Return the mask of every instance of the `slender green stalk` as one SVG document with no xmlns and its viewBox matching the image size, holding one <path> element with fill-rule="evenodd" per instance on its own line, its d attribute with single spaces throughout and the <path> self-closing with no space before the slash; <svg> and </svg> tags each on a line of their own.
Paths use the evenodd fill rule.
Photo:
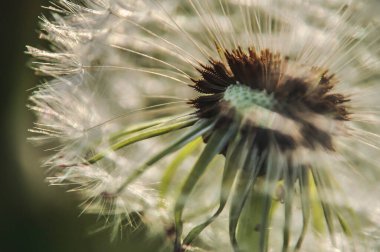
<svg viewBox="0 0 380 252">
<path fill-rule="evenodd" d="M 218 217 L 223 210 L 226 204 L 231 191 L 234 180 L 239 169 L 238 165 L 239 161 L 240 155 L 244 149 L 245 146 L 241 144 L 241 137 L 236 137 L 234 142 L 228 149 L 223 175 L 221 186 L 219 205 L 217 210 L 212 216 L 202 223 L 193 228 L 185 238 L 183 242 L 185 245 L 189 245 L 200 233 Z"/>
<path fill-rule="evenodd" d="M 215 156 L 221 152 L 225 148 L 226 144 L 230 141 L 231 137 L 236 134 L 236 125 L 226 130 L 227 129 L 222 128 L 218 128 L 214 131 L 201 155 L 191 171 L 182 187 L 180 195 L 176 202 L 174 212 L 175 218 L 176 232 L 175 251 L 182 251 L 182 245 L 181 238 L 183 229 L 183 225 L 182 216 L 185 205 L 189 196 L 195 185 L 203 174 L 208 166 Z"/>
<path fill-rule="evenodd" d="M 129 135 L 125 138 L 113 144 L 105 151 L 96 154 L 87 160 L 88 163 L 92 164 L 102 159 L 109 153 L 115 151 L 132 144 L 143 140 L 158 136 L 184 128 L 188 127 L 194 124 L 198 119 L 194 118 L 186 121 L 172 123 L 168 125 L 164 125 L 159 127 L 155 127 L 144 130 L 138 134 L 130 136 Z"/>
<path fill-rule="evenodd" d="M 180 149 L 187 144 L 193 141 L 204 134 L 210 130 L 214 127 L 214 122 L 210 122 L 209 120 L 201 120 L 195 127 L 172 144 L 167 147 L 152 157 L 147 161 L 139 167 L 129 176 L 126 179 L 122 184 L 117 192 L 122 191 L 126 186 L 137 178 L 155 163 L 162 159 L 164 157 Z"/>
</svg>

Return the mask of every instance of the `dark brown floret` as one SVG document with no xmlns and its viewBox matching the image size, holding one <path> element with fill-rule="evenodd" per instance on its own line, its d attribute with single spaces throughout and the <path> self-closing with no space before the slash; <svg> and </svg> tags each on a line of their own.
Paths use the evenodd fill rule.
<svg viewBox="0 0 380 252">
<path fill-rule="evenodd" d="M 249 127 L 256 130 L 257 138 L 257 143 L 260 148 L 265 148 L 265 144 L 270 141 L 269 137 L 274 138 L 281 150 L 294 149 L 297 143 L 311 149 L 321 146 L 326 149 L 333 150 L 333 143 L 331 134 L 319 128 L 306 120 L 302 115 L 309 114 L 318 114 L 336 120 L 349 120 L 349 113 L 346 105 L 349 99 L 343 95 L 332 92 L 338 80 L 326 71 L 315 68 L 310 69 L 310 76 L 294 77 L 286 72 L 289 62 L 288 57 L 283 57 L 279 54 L 274 54 L 268 50 L 264 50 L 258 53 L 252 47 L 245 51 L 240 47 L 232 51 L 224 50 L 224 62 L 213 59 L 209 59 L 209 65 L 201 65 L 197 69 L 202 77 L 194 81 L 193 88 L 203 95 L 189 101 L 197 110 L 197 115 L 201 118 L 219 118 L 224 116 L 224 112 L 228 107 L 228 103 L 223 99 L 224 93 L 230 85 L 244 85 L 256 91 L 264 91 L 268 94 L 272 94 L 276 101 L 273 111 L 297 122 L 300 127 L 300 133 L 304 139 L 298 142 L 289 135 L 260 127 L 251 121 Z"/>
</svg>

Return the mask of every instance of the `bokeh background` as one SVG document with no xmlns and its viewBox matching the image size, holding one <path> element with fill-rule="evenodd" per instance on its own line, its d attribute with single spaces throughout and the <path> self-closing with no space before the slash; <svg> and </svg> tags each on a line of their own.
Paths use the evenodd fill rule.
<svg viewBox="0 0 380 252">
<path fill-rule="evenodd" d="M 30 58 L 24 53 L 26 44 L 38 47 L 44 46 L 42 42 L 38 40 L 38 16 L 48 12 L 40 6 L 49 4 L 47 0 L 18 0 L 16 1 L 2 1 L 0 13 L 1 39 L 1 93 L 0 155 L 0 252 L 7 252 L 96 252 L 111 252 L 115 251 L 132 252 L 156 251 L 157 244 L 164 242 L 160 237 L 154 238 L 147 238 L 142 227 L 136 231 L 126 230 L 123 234 L 123 239 L 119 238 L 111 244 L 108 230 L 93 234 L 89 234 L 95 229 L 102 226 L 104 220 L 99 220 L 97 216 L 85 215 L 80 215 L 81 211 L 78 206 L 80 202 L 75 199 L 73 194 L 66 193 L 64 188 L 50 187 L 44 180 L 44 169 L 39 166 L 44 154 L 27 142 L 28 133 L 27 129 L 32 127 L 33 114 L 26 109 L 27 99 L 32 89 L 40 81 L 26 65 Z"/>
</svg>

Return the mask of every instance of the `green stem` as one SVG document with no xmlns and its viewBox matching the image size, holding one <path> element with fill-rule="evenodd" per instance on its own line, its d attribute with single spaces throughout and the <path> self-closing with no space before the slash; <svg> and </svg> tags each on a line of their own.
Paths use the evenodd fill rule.
<svg viewBox="0 0 380 252">
<path fill-rule="evenodd" d="M 114 142 L 124 137 L 143 130 L 162 124 L 166 124 L 171 121 L 175 120 L 178 122 L 179 120 L 177 120 L 178 116 L 169 116 L 171 117 L 166 117 L 150 121 L 137 124 L 128 127 L 118 132 L 112 134 L 109 138 L 109 142 Z M 189 119 L 185 117 L 184 119 L 180 120 L 181 122 L 182 121 L 187 119 Z"/>
<path fill-rule="evenodd" d="M 206 133 L 214 127 L 214 122 L 207 120 L 201 120 L 199 124 L 198 124 L 191 130 L 185 134 L 176 141 L 152 157 L 135 170 L 131 175 L 127 177 L 118 190 L 117 193 L 121 192 L 127 185 L 137 178 L 143 173 L 150 167 L 164 157 L 183 147 L 187 144 L 193 141 L 199 137 Z"/>
<path fill-rule="evenodd" d="M 183 228 L 183 223 L 182 216 L 184 208 L 189 197 L 195 185 L 203 174 L 208 166 L 215 156 L 221 152 L 225 148 L 226 144 L 230 141 L 231 137 L 236 134 L 237 127 L 234 125 L 230 128 L 226 129 L 222 128 L 218 128 L 214 131 L 201 155 L 195 164 L 182 187 L 180 195 L 176 202 L 174 211 L 175 219 L 176 230 L 175 251 L 181 251 L 182 248 L 181 239 Z"/>
<path fill-rule="evenodd" d="M 140 141 L 165 134 L 174 131 L 193 125 L 199 119 L 196 118 L 188 120 L 158 127 L 149 128 L 136 135 L 126 137 L 126 138 L 119 141 L 112 145 L 105 151 L 96 154 L 86 161 L 91 164 L 92 164 L 102 159 L 109 153 L 115 151 L 132 144 Z"/>
</svg>

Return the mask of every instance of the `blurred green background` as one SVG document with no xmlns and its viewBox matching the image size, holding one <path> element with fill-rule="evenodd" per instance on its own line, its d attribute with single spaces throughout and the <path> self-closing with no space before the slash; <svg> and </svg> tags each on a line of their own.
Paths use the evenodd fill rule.
<svg viewBox="0 0 380 252">
<path fill-rule="evenodd" d="M 136 252 L 155 251 L 158 244 L 164 242 L 159 238 L 145 238 L 143 229 L 132 232 L 123 232 L 123 238 L 111 243 L 109 232 L 105 231 L 96 234 L 90 235 L 90 231 L 102 225 L 102 220 L 98 220 L 97 216 L 85 215 L 79 216 L 81 211 L 78 207 L 79 202 L 75 200 L 74 195 L 65 192 L 64 188 L 50 187 L 44 180 L 44 169 L 39 166 L 44 154 L 25 140 L 28 135 L 27 129 L 32 127 L 33 114 L 28 111 L 25 105 L 30 91 L 39 81 L 27 67 L 27 63 L 30 58 L 24 54 L 26 44 L 41 47 L 42 42 L 38 40 L 38 16 L 45 12 L 40 5 L 49 5 L 48 1 L 38 0 L 19 0 L 15 1 L 3 1 L 1 7 L 1 54 L 3 58 L 1 69 L 1 131 L 1 138 L 0 209 L 0 252 L 34 251 L 39 252 L 51 251 L 58 252 L 92 251 L 96 252 L 111 251 Z"/>
</svg>

